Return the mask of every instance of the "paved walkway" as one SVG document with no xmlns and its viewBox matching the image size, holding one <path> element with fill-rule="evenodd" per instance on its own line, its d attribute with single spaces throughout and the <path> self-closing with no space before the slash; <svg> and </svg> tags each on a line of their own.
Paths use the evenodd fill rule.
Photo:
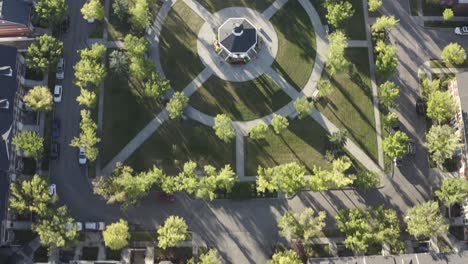
<svg viewBox="0 0 468 264">
<path fill-rule="evenodd" d="M 245 164 L 244 137 L 243 132 L 236 128 L 235 143 L 236 143 L 235 147 L 236 155 L 236 172 L 237 176 L 241 182 L 242 181 L 245 180 Z"/>
<path fill-rule="evenodd" d="M 110 49 L 126 49 L 125 45 L 124 45 L 123 41 L 109 41 L 103 38 L 93 38 L 87 40 L 87 44 L 90 48 L 93 44 L 101 44 Z"/>
<path fill-rule="evenodd" d="M 367 40 L 348 40 L 348 48 L 368 48 L 370 44 Z"/>
<path fill-rule="evenodd" d="M 262 14 L 263 17 L 265 17 L 265 19 L 270 20 L 274 15 L 278 11 L 289 1 L 287 0 L 277 0 L 267 8 Z"/>
</svg>

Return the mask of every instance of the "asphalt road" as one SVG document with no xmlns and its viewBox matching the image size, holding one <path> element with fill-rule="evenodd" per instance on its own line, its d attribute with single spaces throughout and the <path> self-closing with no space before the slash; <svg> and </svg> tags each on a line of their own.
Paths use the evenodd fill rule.
<svg viewBox="0 0 468 264">
<path fill-rule="evenodd" d="M 439 56 L 441 50 L 448 42 L 455 41 L 461 43 L 464 47 L 468 47 L 468 38 L 454 36 L 451 29 L 430 30 L 417 25 L 408 17 L 408 1 L 385 1 L 384 13 L 394 15 L 400 19 L 400 27 L 392 31 L 392 40 L 397 44 L 400 63 L 396 73 L 392 79 L 403 88 L 399 102 L 399 113 L 403 128 L 418 144 L 418 155 L 413 159 L 406 159 L 402 169 L 396 172 L 384 188 L 366 193 L 360 193 L 352 190 L 317 193 L 305 192 L 291 200 L 281 199 L 261 199 L 245 201 L 219 200 L 209 203 L 199 200 L 192 200 L 183 195 L 178 195 L 175 204 L 158 203 L 152 193 L 139 206 L 123 211 L 114 206 L 109 206 L 92 192 L 90 184 L 85 175 L 85 168 L 78 165 L 77 149 L 69 147 L 70 140 L 79 133 L 79 108 L 76 98 L 79 94 L 79 88 L 73 84 L 73 66 L 78 60 L 77 50 L 86 47 L 85 43 L 90 26 L 83 20 L 79 11 L 85 0 L 68 1 L 71 23 L 69 33 L 64 36 L 65 58 L 67 63 L 62 102 L 55 109 L 55 115 L 62 120 L 61 147 L 61 158 L 51 164 L 51 180 L 56 183 L 61 203 L 66 204 L 70 209 L 72 216 L 81 221 L 94 220 L 103 220 L 109 223 L 122 217 L 146 229 L 154 229 L 163 222 L 166 217 L 173 214 L 180 215 L 186 219 L 191 230 L 195 232 L 210 246 L 217 247 L 226 260 L 232 263 L 263 263 L 272 255 L 272 247 L 278 240 L 276 218 L 287 209 L 302 210 L 306 207 L 310 207 L 328 212 L 328 220 L 332 222 L 332 216 L 340 209 L 382 204 L 398 211 L 403 215 L 407 208 L 430 198 L 431 186 L 427 178 L 428 170 L 426 154 L 422 145 L 425 129 L 424 120 L 416 115 L 414 107 L 415 97 L 419 94 L 417 82 L 417 69 L 425 61 Z"/>
</svg>

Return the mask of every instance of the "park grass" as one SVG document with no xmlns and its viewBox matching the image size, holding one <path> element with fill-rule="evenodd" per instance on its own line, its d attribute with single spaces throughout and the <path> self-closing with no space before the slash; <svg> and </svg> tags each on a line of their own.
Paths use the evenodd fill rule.
<svg viewBox="0 0 468 264">
<path fill-rule="evenodd" d="M 262 12 L 270 6 L 275 0 L 220 0 L 198 0 L 199 3 L 212 13 L 214 13 L 222 9 L 230 7 L 246 7 Z"/>
<path fill-rule="evenodd" d="M 292 121 L 289 126 L 288 130 L 278 135 L 270 128 L 265 139 L 257 140 L 249 138 L 245 138 L 245 149 L 246 175 L 252 176 L 257 174 L 258 166 L 269 167 L 291 162 L 296 162 L 306 167 L 308 174 L 311 174 L 314 165 L 327 169 L 332 166 L 324 157 L 328 140 L 327 133 L 320 125 L 308 116 L 306 119 Z"/>
<path fill-rule="evenodd" d="M 267 75 L 263 75 L 249 82 L 231 82 L 225 81 L 215 76 L 211 76 L 197 91 L 190 99 L 190 105 L 203 112 L 210 115 L 215 116 L 223 113 L 228 115 L 234 120 L 249 120 L 261 117 L 269 114 L 279 109 L 291 101 L 290 97 L 282 91 Z"/>
<path fill-rule="evenodd" d="M 218 168 L 222 167 L 228 163 L 235 170 L 234 143 L 225 143 L 216 136 L 212 128 L 193 121 L 185 121 L 171 120 L 163 123 L 154 134 L 135 151 L 129 158 L 126 163 L 138 171 L 143 171 L 151 168 L 155 165 L 161 168 L 168 174 L 177 173 L 181 170 L 183 163 L 190 160 L 196 162 L 200 167 L 209 164 Z"/>
<path fill-rule="evenodd" d="M 349 71 L 335 75 L 331 80 L 332 85 L 335 91 L 317 105 L 318 110 L 324 114 L 328 119 L 341 129 L 346 129 L 349 133 L 350 139 L 359 145 L 374 161 L 378 162 L 377 138 L 375 126 L 375 120 L 372 99 L 372 95 L 371 84 L 369 74 L 369 68 L 368 51 L 364 48 L 352 48 L 346 50 L 346 56 L 353 65 L 355 73 L 353 74 Z M 324 76 L 330 75 L 326 70 Z"/>
<path fill-rule="evenodd" d="M 197 43 L 198 33 L 204 21 L 182 1 L 178 1 L 172 8 L 164 24 L 161 32 L 160 41 L 161 64 L 166 76 L 171 82 L 172 87 L 177 90 L 181 90 L 193 80 L 204 68 L 204 67 L 198 56 L 197 47 Z"/>
<path fill-rule="evenodd" d="M 316 40 L 313 26 L 307 14 L 300 4 L 297 0 L 290 1 L 272 17 L 271 21 L 276 30 L 278 38 L 278 52 L 274 63 L 273 68 L 298 90 L 302 90 L 308 81 L 313 69 L 316 53 Z"/>
</svg>

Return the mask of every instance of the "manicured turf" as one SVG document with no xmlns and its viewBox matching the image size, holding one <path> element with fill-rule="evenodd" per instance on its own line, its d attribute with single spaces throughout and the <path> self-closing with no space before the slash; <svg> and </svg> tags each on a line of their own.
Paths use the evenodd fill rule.
<svg viewBox="0 0 468 264">
<path fill-rule="evenodd" d="M 178 90 L 182 89 L 194 79 L 204 68 L 204 66 L 198 57 L 197 48 L 197 41 L 198 33 L 204 21 L 182 1 L 178 1 L 172 8 L 165 22 L 161 32 L 160 41 L 161 62 L 164 72 L 174 88 Z"/>
<path fill-rule="evenodd" d="M 273 64 L 273 68 L 285 78 L 288 82 L 299 90 L 303 88 L 307 82 L 313 69 L 316 53 L 316 40 L 313 26 L 307 14 L 300 4 L 297 0 L 290 0 L 287 4 L 274 15 L 271 21 L 276 30 L 278 38 L 278 51 L 275 63 Z"/>
<path fill-rule="evenodd" d="M 190 99 L 190 105 L 205 113 L 213 116 L 223 113 L 227 114 L 234 120 L 249 120 L 261 117 L 269 114 L 279 109 L 291 101 L 290 97 L 286 94 L 266 75 L 263 75 L 253 81 L 243 82 L 227 82 L 215 76 L 210 77 L 197 91 Z"/>
<path fill-rule="evenodd" d="M 126 163 L 130 165 L 137 171 L 146 170 L 151 168 L 155 165 L 163 169 L 167 173 L 178 173 L 184 162 L 191 160 L 196 162 L 201 166 L 209 164 L 219 168 L 229 163 L 234 170 L 234 142 L 226 144 L 216 136 L 213 129 L 193 121 L 165 121 L 152 136 L 133 153 Z"/>
<path fill-rule="evenodd" d="M 336 125 L 342 129 L 348 129 L 351 139 L 361 147 L 374 161 L 378 161 L 377 144 L 375 126 L 375 120 L 373 108 L 371 87 L 369 75 L 369 69 L 367 49 L 361 48 L 346 49 L 346 55 L 349 61 L 355 65 L 356 73 L 352 74 L 348 72 L 337 74 L 332 78 L 332 84 L 334 88 L 334 92 L 324 100 L 317 104 L 318 109 L 329 119 Z M 326 76 L 327 72 L 323 74 Z"/>
<path fill-rule="evenodd" d="M 248 138 L 245 139 L 245 151 L 246 175 L 257 175 L 258 166 L 269 167 L 290 162 L 297 162 L 303 165 L 307 168 L 308 173 L 311 173 L 314 165 L 324 168 L 330 168 L 330 163 L 323 158 L 326 150 L 326 145 L 328 141 L 327 133 L 320 125 L 310 118 L 306 118 L 301 120 L 292 121 L 289 126 L 288 130 L 279 135 L 275 134 L 271 128 L 266 139 L 260 140 L 255 140 Z"/>
<path fill-rule="evenodd" d="M 222 9 L 230 7 L 246 7 L 254 9 L 260 12 L 262 12 L 270 6 L 275 0 L 196 0 L 209 11 L 212 13 L 214 13 Z"/>
</svg>

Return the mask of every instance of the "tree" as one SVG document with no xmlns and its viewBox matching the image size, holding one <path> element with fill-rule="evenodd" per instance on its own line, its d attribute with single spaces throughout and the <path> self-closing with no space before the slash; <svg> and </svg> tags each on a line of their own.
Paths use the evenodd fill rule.
<svg viewBox="0 0 468 264">
<path fill-rule="evenodd" d="M 195 172 L 197 165 L 195 162 L 191 161 L 187 162 L 183 165 L 183 171 L 177 175 L 174 180 L 176 186 L 176 190 L 179 191 L 184 191 L 188 193 L 189 194 L 194 194 L 196 191 L 199 185 L 199 178 Z"/>
<path fill-rule="evenodd" d="M 105 67 L 102 62 L 107 49 L 104 45 L 100 44 L 93 44 L 92 49 L 84 49 L 79 51 L 80 57 L 80 61 L 74 66 L 75 74 L 75 84 L 81 88 L 86 88 L 90 83 L 97 87 L 101 84 L 104 79 L 106 75 L 106 71 Z"/>
<path fill-rule="evenodd" d="M 327 59 L 327 66 L 331 75 L 335 75 L 336 73 L 340 73 L 346 70 L 349 65 L 349 63 L 344 53 L 347 46 L 347 39 L 345 35 L 342 31 L 337 31 L 329 34 L 329 48 L 326 55 Z"/>
<path fill-rule="evenodd" d="M 61 206 L 49 214 L 48 213 L 48 217 L 41 218 L 32 225 L 32 230 L 39 235 L 41 245 L 51 248 L 56 247 L 65 247 L 68 242 L 74 241 L 77 237 L 77 226 L 73 224 L 74 219 L 68 216 L 68 211 L 66 206 Z"/>
<path fill-rule="evenodd" d="M 113 12 L 114 14 L 118 19 L 121 23 L 124 23 L 127 19 L 129 15 L 129 1 L 127 0 L 115 0 L 112 5 Z"/>
<path fill-rule="evenodd" d="M 249 136 L 253 139 L 264 139 L 266 136 L 267 131 L 268 133 L 268 126 L 262 121 L 260 121 L 252 128 L 249 134 Z"/>
<path fill-rule="evenodd" d="M 441 126 L 432 126 L 429 131 L 426 135 L 426 145 L 433 161 L 436 162 L 439 167 L 441 167 L 445 160 L 449 159 L 453 156 L 454 152 L 457 148 L 461 147 L 460 139 L 455 130 L 455 129 L 448 125 L 443 125 Z"/>
<path fill-rule="evenodd" d="M 398 60 L 396 55 L 397 51 L 396 47 L 391 45 L 387 45 L 384 41 L 379 40 L 375 46 L 375 50 L 377 54 L 376 63 L 376 69 L 378 74 L 383 78 L 390 76 L 396 68 L 398 63 Z"/>
<path fill-rule="evenodd" d="M 369 0 L 368 3 L 368 10 L 371 12 L 375 12 L 380 9 L 383 3 L 382 4 L 382 0 Z"/>
<path fill-rule="evenodd" d="M 277 252 L 273 255 L 271 260 L 268 261 L 268 264 L 302 264 L 303 262 L 299 257 L 295 251 L 291 250 L 287 250 L 285 251 L 281 251 Z"/>
<path fill-rule="evenodd" d="M 183 92 L 175 92 L 173 96 L 167 104 L 166 108 L 169 112 L 169 115 L 171 119 L 177 119 L 181 117 L 184 109 L 187 106 L 189 99 Z"/>
<path fill-rule="evenodd" d="M 444 20 L 447 21 L 452 20 L 454 16 L 454 13 L 452 9 L 450 8 L 445 8 L 442 15 Z"/>
<path fill-rule="evenodd" d="M 324 5 L 325 8 L 327 12 L 326 16 L 328 23 L 332 25 L 336 28 L 340 27 L 344 22 L 354 15 L 354 11 L 352 6 L 350 2 L 346 1 L 338 0 L 325 0 Z"/>
<path fill-rule="evenodd" d="M 305 174 L 305 167 L 301 166 L 294 162 L 284 164 L 268 168 L 264 168 L 259 166 L 257 173 L 258 173 L 257 182 L 257 191 L 262 192 L 268 191 L 273 192 L 278 191 L 286 193 L 288 196 L 292 196 L 298 192 L 305 187 L 306 181 L 304 176 Z"/>
<path fill-rule="evenodd" d="M 306 208 L 302 213 L 298 213 L 290 211 L 285 212 L 282 216 L 278 221 L 278 226 L 280 230 L 280 235 L 284 237 L 289 240 L 307 241 L 311 238 L 319 236 L 325 226 L 325 211 L 320 211 L 316 217 L 314 217 L 315 213 L 312 208 Z"/>
<path fill-rule="evenodd" d="M 395 17 L 393 16 L 388 16 L 382 15 L 384 16 L 379 17 L 372 26 L 372 31 L 375 32 L 381 32 L 385 30 L 389 30 L 398 25 L 399 24 L 399 20 L 395 19 Z"/>
<path fill-rule="evenodd" d="M 145 95 L 152 98 L 156 99 L 160 99 L 163 95 L 169 91 L 171 87 L 170 85 L 170 81 L 165 79 L 160 76 L 157 72 L 153 71 L 150 78 L 145 84 Z"/>
<path fill-rule="evenodd" d="M 303 118 L 307 117 L 312 110 L 314 106 L 314 102 L 312 101 L 309 102 L 307 98 L 305 97 L 301 97 L 297 99 L 296 100 L 294 103 L 295 110 L 297 111 L 299 115 L 299 119 L 303 119 Z"/>
<path fill-rule="evenodd" d="M 203 167 L 206 175 L 198 180 L 198 184 L 197 188 L 195 192 L 196 197 L 203 199 L 209 200 L 213 200 L 217 197 L 215 191 L 219 189 L 224 189 L 229 192 L 234 184 L 236 180 L 235 174 L 231 169 L 230 165 L 227 165 L 218 172 L 213 166 L 208 165 Z"/>
<path fill-rule="evenodd" d="M 129 70 L 131 75 L 136 77 L 137 79 L 142 80 L 151 75 L 151 74 L 155 69 L 153 61 L 149 59 L 145 59 L 144 57 L 131 57 L 130 60 Z"/>
<path fill-rule="evenodd" d="M 468 182 L 465 178 L 457 177 L 455 178 L 444 178 L 441 188 L 439 190 L 435 191 L 435 195 L 445 204 L 443 205 L 448 206 L 449 218 L 451 217 L 451 206 L 457 203 L 462 204 L 468 196 Z"/>
<path fill-rule="evenodd" d="M 67 14 L 67 6 L 64 0 L 41 0 L 36 3 L 35 9 L 35 13 L 40 20 L 41 20 L 41 24 L 45 25 L 47 27 L 59 25 L 65 18 Z"/>
<path fill-rule="evenodd" d="M 409 138 L 406 134 L 400 131 L 397 131 L 397 132 L 391 135 L 390 135 L 383 139 L 382 144 L 383 151 L 390 157 L 394 159 L 399 159 L 403 157 L 407 152 L 407 146 Z"/>
<path fill-rule="evenodd" d="M 31 157 L 37 160 L 43 151 L 43 145 L 44 139 L 37 133 L 33 131 L 22 131 L 14 136 L 12 140 L 12 144 L 16 147 L 17 150 L 23 152 L 23 155 L 27 157 Z"/>
<path fill-rule="evenodd" d="M 28 67 L 34 70 L 39 71 L 44 73 L 46 71 L 51 67 L 55 66 L 62 55 L 63 47 L 63 42 L 51 36 L 45 34 L 36 38 L 36 42 L 30 45 L 26 53 L 26 60 Z"/>
<path fill-rule="evenodd" d="M 273 114 L 273 118 L 272 119 L 271 124 L 276 134 L 280 134 L 281 133 L 287 129 L 289 125 L 289 123 L 288 119 L 282 116 L 277 114 Z"/>
<path fill-rule="evenodd" d="M 313 176 L 308 179 L 308 185 L 312 191 L 323 191 L 328 190 L 332 188 L 342 188 L 351 185 L 355 179 L 355 175 L 346 175 L 345 173 L 352 165 L 351 161 L 348 157 L 344 156 L 332 161 L 332 170 L 324 170 L 314 165 L 313 172 Z"/>
<path fill-rule="evenodd" d="M 95 145 L 100 142 L 101 139 L 97 136 L 97 126 L 95 122 L 91 118 L 91 114 L 89 110 L 81 110 L 81 121 L 80 126 L 81 132 L 78 138 L 76 137 L 72 139 L 71 146 L 79 148 L 84 146 L 86 158 L 92 162 L 96 160 L 99 151 Z"/>
<path fill-rule="evenodd" d="M 427 106 L 427 116 L 435 120 L 439 123 L 443 122 L 454 116 L 456 111 L 456 107 L 454 99 L 448 91 L 435 91 L 429 95 Z"/>
<path fill-rule="evenodd" d="M 123 209 L 136 204 L 137 204 L 140 199 L 146 195 L 154 184 L 164 177 L 163 171 L 155 167 L 146 172 L 142 172 L 136 175 L 131 167 L 122 165 L 121 163 L 117 163 L 112 175 L 107 177 L 101 177 L 93 183 L 94 193 L 100 195 L 106 200 L 108 204 L 118 203 L 122 203 Z"/>
<path fill-rule="evenodd" d="M 409 209 L 405 218 L 404 219 L 407 225 L 407 231 L 416 238 L 438 236 L 443 235 L 448 232 L 448 226 L 445 222 L 444 217 L 440 213 L 438 205 L 436 201 L 431 201 L 414 206 Z"/>
<path fill-rule="evenodd" d="M 388 131 L 394 127 L 397 123 L 398 122 L 398 118 L 397 114 L 393 112 L 389 112 L 388 114 L 384 115 L 382 119 L 383 127 L 387 129 Z"/>
<path fill-rule="evenodd" d="M 27 106 L 33 109 L 34 111 L 47 112 L 52 110 L 53 100 L 52 94 L 51 93 L 48 87 L 42 86 L 35 86 L 35 87 L 28 91 L 26 95 L 23 98 L 23 100 Z"/>
<path fill-rule="evenodd" d="M 334 132 L 330 135 L 328 135 L 328 139 L 331 145 L 333 146 L 334 150 L 336 150 L 341 151 L 344 147 L 347 141 L 348 135 L 349 134 L 347 130 L 340 130 L 335 132 Z"/>
<path fill-rule="evenodd" d="M 218 114 L 215 118 L 215 125 L 214 123 L 213 129 L 215 130 L 215 134 L 222 140 L 227 143 L 231 141 L 235 136 L 235 131 L 231 120 L 227 115 L 223 114 Z"/>
<path fill-rule="evenodd" d="M 122 219 L 119 220 L 119 221 L 109 225 L 105 227 L 107 228 L 102 233 L 105 245 L 109 248 L 113 250 L 118 250 L 123 248 L 127 246 L 128 244 L 128 240 L 130 239 L 130 235 L 128 226 L 128 222 Z"/>
<path fill-rule="evenodd" d="M 169 216 L 165 221 L 163 226 L 159 227 L 157 231 L 158 235 L 158 245 L 160 248 L 165 249 L 168 247 L 173 247 L 178 245 L 187 238 L 188 227 L 183 218 L 176 216 Z"/>
<path fill-rule="evenodd" d="M 199 258 L 197 263 L 202 264 L 222 264 L 222 260 L 219 255 L 216 249 L 210 249 L 209 251 L 203 254 L 199 255 Z"/>
<path fill-rule="evenodd" d="M 434 92 L 440 89 L 440 79 L 433 79 L 431 80 L 426 78 L 426 79 L 423 80 L 422 85 L 422 89 L 423 97 L 425 100 L 426 101 L 428 100 L 430 95 Z"/>
<path fill-rule="evenodd" d="M 461 45 L 457 43 L 449 43 L 443 50 L 441 56 L 442 61 L 446 64 L 450 66 L 453 65 L 459 65 L 463 63 L 465 61 L 466 55 L 465 51 Z"/>
<path fill-rule="evenodd" d="M 115 50 L 110 53 L 109 58 L 109 68 L 120 77 L 128 74 L 128 61 L 129 61 L 128 57 L 125 52 L 119 51 L 120 50 Z"/>
<path fill-rule="evenodd" d="M 124 44 L 130 57 L 144 57 L 144 56 L 149 50 L 149 46 L 150 44 L 148 40 L 144 37 L 139 37 L 129 34 L 125 36 L 124 40 Z"/>
<path fill-rule="evenodd" d="M 79 104 L 79 105 L 83 105 L 88 108 L 94 108 L 96 105 L 97 100 L 97 96 L 95 92 L 94 91 L 90 91 L 86 89 L 80 88 L 80 94 L 76 99 Z"/>
<path fill-rule="evenodd" d="M 80 58 L 86 60 L 90 60 L 97 63 L 102 61 L 103 60 L 107 50 L 106 45 L 94 43 L 91 48 L 92 49 L 85 49 L 79 50 Z"/>
<path fill-rule="evenodd" d="M 151 16 L 150 12 L 149 5 L 150 4 L 148 0 L 136 0 L 134 6 L 130 8 L 131 21 L 132 25 L 136 30 L 141 31 L 145 31 L 146 27 L 150 25 L 151 21 Z"/>
<path fill-rule="evenodd" d="M 395 107 L 396 105 L 395 100 L 399 97 L 400 93 L 399 89 L 394 83 L 390 81 L 386 81 L 386 82 L 381 84 L 379 87 L 379 94 L 378 92 L 380 102 L 386 107 L 390 108 L 391 107 Z"/>
<path fill-rule="evenodd" d="M 95 19 L 100 20 L 104 19 L 105 13 L 104 7 L 101 2 L 100 0 L 90 0 L 84 4 L 81 10 L 84 19 L 89 20 Z"/>
<path fill-rule="evenodd" d="M 358 173 L 357 172 L 356 178 L 353 183 L 353 185 L 357 187 L 359 189 L 365 191 L 369 190 L 371 188 L 377 187 L 380 183 L 380 178 L 378 174 L 373 172 L 367 171 L 362 171 Z"/>
<path fill-rule="evenodd" d="M 331 83 L 329 79 L 323 79 L 321 78 L 318 83 L 318 87 L 319 95 L 318 93 L 319 98 L 321 98 L 328 97 L 334 90 Z"/>
<path fill-rule="evenodd" d="M 32 212 L 36 213 L 40 216 L 44 216 L 47 212 L 48 205 L 53 203 L 56 201 L 56 197 L 52 196 L 49 191 L 49 185 L 47 180 L 35 174 L 31 180 L 22 180 L 15 182 L 11 184 L 11 197 L 9 201 L 9 207 L 16 212 L 20 214 L 32 213 Z"/>
</svg>

